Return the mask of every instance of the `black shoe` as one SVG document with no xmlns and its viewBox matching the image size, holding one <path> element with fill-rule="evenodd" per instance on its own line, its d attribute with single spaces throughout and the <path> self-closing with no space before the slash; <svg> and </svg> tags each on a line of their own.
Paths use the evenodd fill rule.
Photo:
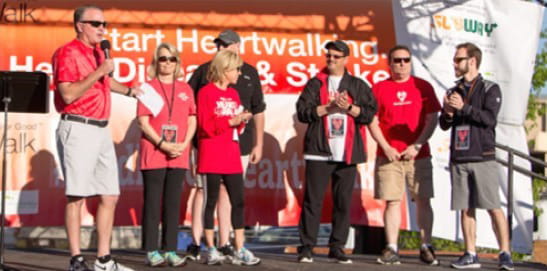
<svg viewBox="0 0 547 271">
<path fill-rule="evenodd" d="M 303 263 L 312 263 L 313 261 L 312 252 L 312 248 L 309 246 L 300 246 L 297 248 L 298 252 L 298 259 L 297 257 L 298 262 Z"/>
<path fill-rule="evenodd" d="M 230 243 L 227 243 L 227 244 L 219 248 L 218 247 L 218 251 L 225 257 L 223 258 L 229 262 L 231 262 L 234 257 L 235 253 L 234 248 Z"/>
<path fill-rule="evenodd" d="M 201 259 L 200 254 L 200 246 L 196 245 L 193 243 L 192 243 L 187 246 L 185 257 L 190 260 L 193 261 L 198 261 Z"/>
<path fill-rule="evenodd" d="M 381 264 L 387 264 L 385 265 L 396 264 L 400 264 L 400 261 L 398 253 L 391 248 L 390 247 L 386 247 L 382 252 L 382 253 L 381 257 L 377 259 L 377 262 Z"/>
<path fill-rule="evenodd" d="M 93 271 L 93 269 L 90 269 L 87 264 L 84 257 L 82 256 L 76 256 L 78 257 L 73 257 L 71 258 L 69 267 L 68 271 Z"/>
<path fill-rule="evenodd" d="M 344 264 L 350 264 L 352 263 L 351 259 L 348 258 L 344 252 L 342 248 L 338 247 L 332 247 L 329 249 L 328 258 L 337 262 L 337 263 Z"/>
<path fill-rule="evenodd" d="M 438 265 L 441 263 L 437 260 L 433 247 L 429 246 L 425 246 L 427 247 L 421 247 L 420 252 L 420 260 L 425 263 L 431 265 Z"/>
</svg>

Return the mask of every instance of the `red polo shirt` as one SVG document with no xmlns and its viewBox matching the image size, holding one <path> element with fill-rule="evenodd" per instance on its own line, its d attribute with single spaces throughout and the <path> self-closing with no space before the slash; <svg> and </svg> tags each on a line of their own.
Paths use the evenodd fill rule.
<svg viewBox="0 0 547 271">
<path fill-rule="evenodd" d="M 177 142 L 180 143 L 185 139 L 188 127 L 188 117 L 196 114 L 196 108 L 192 89 L 185 82 L 175 81 L 174 96 L 174 101 L 172 107 L 171 121 L 169 124 L 169 104 L 171 104 L 171 100 L 173 88 L 173 84 L 167 84 L 163 83 L 163 90 L 158 79 L 154 79 L 148 82 L 164 100 L 164 106 L 155 118 L 148 108 L 139 101 L 137 107 L 137 116 L 149 115 L 149 122 L 157 134 L 161 136 L 162 130 L 162 125 L 177 125 Z M 140 142 L 140 165 L 141 169 L 176 168 L 189 168 L 189 151 L 191 146 L 191 142 L 179 157 L 171 158 L 162 151 L 154 146 L 148 139 L 146 139 L 143 132 Z"/>
<path fill-rule="evenodd" d="M 53 79 L 55 87 L 54 95 L 54 100 L 56 108 L 59 113 L 74 114 L 100 120 L 105 120 L 109 118 L 111 106 L 110 77 L 106 76 L 96 81 L 81 97 L 69 104 L 64 102 L 57 88 L 60 83 L 69 82 L 77 82 L 85 79 L 91 73 L 96 70 L 105 59 L 104 54 L 98 45 L 94 48 L 89 47 L 79 40 L 76 39 L 57 49 L 52 58 L 53 72 Z"/>
<path fill-rule="evenodd" d="M 416 141 L 425 126 L 425 116 L 430 113 L 439 112 L 441 108 L 432 86 L 425 80 L 412 76 L 405 82 L 399 83 L 389 79 L 380 82 L 374 85 L 372 90 L 376 98 L 378 105 L 377 116 L 379 120 L 379 125 L 385 138 L 389 144 L 400 152 L 404 151 L 407 147 Z M 422 147 L 416 158 L 418 159 L 430 156 L 430 149 L 427 142 Z M 383 150 L 379 147 L 376 155 L 385 157 Z"/>
</svg>

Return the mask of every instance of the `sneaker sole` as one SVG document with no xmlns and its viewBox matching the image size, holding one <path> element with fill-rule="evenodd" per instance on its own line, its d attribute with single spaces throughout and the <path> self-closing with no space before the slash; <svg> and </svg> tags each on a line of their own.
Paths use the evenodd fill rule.
<svg viewBox="0 0 547 271">
<path fill-rule="evenodd" d="M 502 265 L 502 266 L 499 267 L 499 270 L 502 270 L 511 271 L 515 270 L 514 267 L 510 267 Z"/>
<path fill-rule="evenodd" d="M 298 259 L 299 264 L 300 263 L 313 263 L 313 258 L 304 257 L 300 259 Z"/>
<path fill-rule="evenodd" d="M 343 261 L 333 258 L 329 258 L 329 261 L 334 263 L 343 264 L 351 264 L 353 263 L 352 260 Z"/>
<path fill-rule="evenodd" d="M 167 262 L 165 261 L 160 262 L 156 263 L 146 262 L 146 266 L 147 265 L 151 267 L 162 267 L 167 265 Z"/>
<path fill-rule="evenodd" d="M 184 257 L 187 258 L 185 259 L 192 261 L 200 261 L 201 259 L 201 257 L 199 255 L 197 256 L 188 255 Z"/>
<path fill-rule="evenodd" d="M 451 264 L 451 267 L 457 269 L 477 269 L 481 268 L 481 264 L 473 264 L 462 266 Z"/>
<path fill-rule="evenodd" d="M 425 261 L 421 259 L 420 259 L 422 263 L 427 264 L 425 265 L 436 266 L 440 265 L 440 261 L 436 259 L 434 261 L 430 262 Z"/>
<path fill-rule="evenodd" d="M 400 265 L 401 263 L 400 261 L 390 262 L 385 262 L 380 259 L 377 259 L 377 261 L 379 264 L 388 265 Z"/>
</svg>

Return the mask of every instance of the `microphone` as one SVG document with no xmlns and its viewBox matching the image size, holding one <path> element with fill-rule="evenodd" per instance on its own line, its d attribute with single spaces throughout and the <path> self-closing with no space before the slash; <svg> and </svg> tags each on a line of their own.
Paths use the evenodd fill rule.
<svg viewBox="0 0 547 271">
<path fill-rule="evenodd" d="M 110 59 L 111 58 L 110 53 L 111 45 L 109 40 L 102 40 L 100 43 L 100 47 L 103 51 L 105 55 L 106 59 Z M 109 75 L 111 77 L 113 76 L 113 72 L 110 72 Z"/>
</svg>

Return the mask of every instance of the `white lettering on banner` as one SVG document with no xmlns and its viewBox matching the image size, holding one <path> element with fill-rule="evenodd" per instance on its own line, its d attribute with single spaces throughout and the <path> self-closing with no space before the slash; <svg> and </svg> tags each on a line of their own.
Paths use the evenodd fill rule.
<svg viewBox="0 0 547 271">
<path fill-rule="evenodd" d="M 146 81 L 146 74 L 145 59 L 141 57 L 137 58 L 138 63 L 137 68 L 138 66 L 138 80 L 139 82 L 143 82 Z"/>
<path fill-rule="evenodd" d="M 202 51 L 208 54 L 212 54 L 216 53 L 217 49 L 216 44 L 215 46 L 214 41 L 215 37 L 210 35 L 206 35 L 201 39 L 201 43 L 200 43 Z"/>
<path fill-rule="evenodd" d="M 270 67 L 270 63 L 266 61 L 258 61 L 256 65 L 257 70 L 260 77 L 264 78 L 264 80 L 261 80 L 261 84 L 264 85 L 276 86 L 278 85 L 274 79 L 275 74 L 273 73 L 269 73 Z"/>
<path fill-rule="evenodd" d="M 184 37 L 183 34 L 183 30 L 179 28 L 179 29 L 176 30 L 176 45 L 178 50 L 182 53 L 184 52 L 183 47 L 184 43 L 190 43 L 192 46 L 192 52 L 194 53 L 198 53 L 198 32 L 195 28 L 191 31 L 192 35 L 191 37 Z"/>
<path fill-rule="evenodd" d="M 247 53 L 255 55 L 272 55 L 296 57 L 315 56 L 322 56 L 324 53 L 324 45 L 330 41 L 337 39 L 337 35 L 323 37 L 317 33 L 306 33 L 305 37 L 299 38 L 274 37 L 262 36 L 256 32 L 251 32 L 250 34 L 241 36 L 240 54 L 245 54 Z M 116 28 L 113 28 L 105 33 L 111 41 L 113 51 L 138 52 L 144 52 L 153 51 L 167 37 L 159 28 L 150 33 L 123 32 Z M 176 45 L 179 51 L 182 52 L 186 43 L 191 44 L 192 53 L 201 53 L 212 54 L 216 53 L 216 47 L 213 41 L 215 36 L 207 34 L 202 36 L 198 29 L 185 30 L 181 28 L 176 28 Z M 378 41 L 366 41 L 346 40 L 353 57 L 361 59 L 364 65 L 374 65 L 378 63 L 380 59 L 378 52 Z"/>
<path fill-rule="evenodd" d="M 141 49 L 139 45 L 139 38 L 137 34 L 133 33 L 128 33 L 124 35 L 124 40 L 122 43 L 122 50 L 128 52 L 139 52 L 142 50 Z"/>
<path fill-rule="evenodd" d="M 266 54 L 271 55 L 275 54 L 274 53 L 274 49 L 278 55 L 283 55 L 285 48 L 287 40 L 283 37 L 280 42 L 277 38 L 273 38 L 269 39 L 269 44 L 267 38 L 262 38 L 262 43 L 265 49 Z"/>
<path fill-rule="evenodd" d="M 120 57 L 112 59 L 114 60 L 115 67 L 116 67 L 114 71 L 114 78 L 121 83 L 125 83 L 130 82 L 135 78 L 136 72 L 136 66 L 134 62 L 129 58 L 121 57 Z M 120 72 L 121 68 L 121 65 L 127 65 L 128 69 L 128 74 L 124 76 L 121 76 Z"/>
<path fill-rule="evenodd" d="M 155 30 L 155 33 L 143 33 L 139 39 L 139 35 L 135 33 L 129 32 L 122 35 L 117 28 L 113 28 L 105 34 L 110 37 L 113 51 L 143 52 L 147 52 L 149 49 L 154 50 L 162 42 L 165 37 L 161 30 Z M 148 43 L 151 40 L 155 40 L 155 44 L 152 44 L 149 48 Z"/>
<path fill-rule="evenodd" d="M 38 64 L 35 69 L 37 71 L 41 71 L 49 75 L 52 74 L 52 65 L 50 63 L 46 62 L 42 62 Z"/>
<path fill-rule="evenodd" d="M 10 66 L 9 66 L 11 71 L 24 71 L 29 72 L 33 70 L 33 57 L 31 56 L 26 56 L 25 59 L 25 64 L 21 65 L 20 66 L 17 62 L 18 58 L 17 56 L 11 56 L 10 59 Z"/>
<path fill-rule="evenodd" d="M 291 62 L 287 64 L 287 68 L 286 69 L 288 74 L 287 78 L 287 82 L 291 85 L 292 85 L 296 87 L 303 87 L 306 83 L 308 80 L 306 73 L 302 72 L 306 70 L 306 66 L 303 64 L 299 62 Z"/>
</svg>

